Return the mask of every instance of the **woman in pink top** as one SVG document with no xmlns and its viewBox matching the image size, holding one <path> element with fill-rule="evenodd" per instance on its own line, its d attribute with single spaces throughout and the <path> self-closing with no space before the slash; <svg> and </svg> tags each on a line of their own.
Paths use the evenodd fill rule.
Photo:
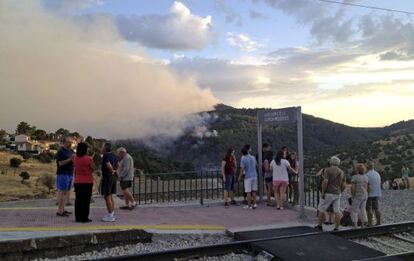
<svg viewBox="0 0 414 261">
<path fill-rule="evenodd" d="M 283 205 L 286 200 L 286 188 L 288 187 L 289 183 L 288 171 L 297 174 L 297 171 L 291 167 L 288 161 L 284 157 L 284 153 L 281 149 L 277 154 L 274 160 L 271 161 L 270 168 L 273 173 L 273 184 L 275 196 L 277 207 L 277 209 L 283 209 Z"/>
<path fill-rule="evenodd" d="M 76 152 L 76 156 L 74 161 L 75 175 L 74 188 L 75 186 L 75 216 L 76 222 L 86 223 L 93 221 L 89 219 L 90 203 L 92 193 L 93 181 L 93 158 L 87 155 L 86 156 L 88 148 L 86 143 L 82 142 L 78 144 Z"/>
</svg>

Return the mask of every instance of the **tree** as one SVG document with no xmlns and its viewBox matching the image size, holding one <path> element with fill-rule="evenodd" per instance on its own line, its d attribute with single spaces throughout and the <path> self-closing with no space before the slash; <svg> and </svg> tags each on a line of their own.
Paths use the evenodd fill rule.
<svg viewBox="0 0 414 261">
<path fill-rule="evenodd" d="M 37 140 L 44 140 L 48 139 L 48 135 L 46 131 L 39 129 L 35 130 L 31 135 L 31 138 Z"/>
<path fill-rule="evenodd" d="M 8 134 L 5 130 L 1 129 L 0 130 L 0 145 L 2 145 L 6 144 L 6 142 L 5 138 L 6 138 Z"/>
<path fill-rule="evenodd" d="M 69 130 L 63 128 L 59 128 L 55 133 L 56 134 L 58 138 L 63 138 L 61 137 L 69 136 L 70 132 Z"/>
<path fill-rule="evenodd" d="M 26 171 L 24 171 L 22 172 L 18 175 L 22 178 L 21 183 L 23 183 L 30 178 L 30 174 Z"/>
<path fill-rule="evenodd" d="M 8 134 L 5 130 L 1 129 L 0 130 L 0 141 L 5 139 Z"/>
<path fill-rule="evenodd" d="M 21 159 L 17 158 L 11 158 L 10 161 L 10 166 L 13 168 L 17 168 L 21 165 L 22 161 Z"/>
<path fill-rule="evenodd" d="M 36 129 L 36 127 L 29 124 L 25 122 L 20 122 L 17 126 L 16 130 L 16 134 L 18 135 L 22 134 L 29 135 L 33 133 Z"/>
</svg>

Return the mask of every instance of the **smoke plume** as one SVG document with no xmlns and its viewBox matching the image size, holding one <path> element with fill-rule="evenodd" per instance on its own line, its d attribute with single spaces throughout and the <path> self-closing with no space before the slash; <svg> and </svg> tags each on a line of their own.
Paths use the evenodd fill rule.
<svg viewBox="0 0 414 261">
<path fill-rule="evenodd" d="M 10 1 L 0 1 L 0 128 L 13 130 L 19 121 L 25 121 L 47 130 L 52 131 L 61 127 L 77 131 L 83 134 L 115 139 L 128 138 L 143 138 L 155 135 L 165 135 L 173 137 L 181 134 L 188 125 L 188 115 L 210 109 L 217 101 L 210 91 L 200 89 L 194 80 L 177 76 L 167 65 L 151 60 L 141 51 L 134 51 L 122 40 L 111 17 L 100 15 L 89 16 L 88 19 L 77 19 L 72 16 L 59 15 L 44 9 L 40 3 L 33 1 Z"/>
</svg>

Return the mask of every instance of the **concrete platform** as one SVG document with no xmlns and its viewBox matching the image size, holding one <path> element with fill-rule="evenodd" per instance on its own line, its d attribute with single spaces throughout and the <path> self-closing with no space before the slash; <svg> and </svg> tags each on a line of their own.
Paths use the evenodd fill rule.
<svg viewBox="0 0 414 261">
<path fill-rule="evenodd" d="M 49 235 L 58 235 L 84 233 L 100 230 L 114 230 L 143 229 L 153 232 L 162 231 L 166 232 L 189 231 L 223 232 L 228 229 L 233 231 L 272 227 L 283 227 L 294 225 L 310 225 L 316 222 L 314 214 L 309 214 L 309 220 L 298 220 L 299 212 L 294 209 L 277 210 L 273 207 L 267 207 L 264 203 L 259 205 L 257 209 L 253 210 L 245 209 L 241 206 L 224 207 L 222 202 L 207 202 L 202 206 L 197 202 L 170 204 L 148 205 L 140 206 L 133 210 L 119 210 L 119 206 L 124 205 L 118 197 L 115 202 L 117 208 L 115 212 L 116 222 L 108 223 L 102 222 L 101 218 L 106 214 L 103 198 L 95 198 L 95 202 L 91 206 L 90 218 L 94 221 L 87 224 L 76 223 L 73 214 L 69 217 L 57 217 L 55 200 L 38 200 L 0 203 L 0 240 L 7 240 L 21 238 L 32 238 L 36 232 L 42 232 L 42 236 Z M 73 206 L 66 209 L 73 212 Z"/>
<path fill-rule="evenodd" d="M 356 260 L 366 258 L 384 256 L 384 253 L 371 249 L 343 238 L 329 234 L 308 236 L 261 242 L 252 244 L 253 249 L 264 250 L 274 256 L 279 260 L 316 261 L 345 261 Z M 319 230 L 304 226 L 298 226 L 289 228 L 271 229 L 256 231 L 252 231 L 238 232 L 234 235 L 237 240 L 244 240 L 260 238 L 293 235 L 306 233 L 319 232 Z"/>
</svg>

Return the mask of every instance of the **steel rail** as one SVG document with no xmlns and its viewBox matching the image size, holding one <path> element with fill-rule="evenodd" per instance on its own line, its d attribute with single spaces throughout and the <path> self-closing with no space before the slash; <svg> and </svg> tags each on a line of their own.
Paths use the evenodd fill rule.
<svg viewBox="0 0 414 261">
<path fill-rule="evenodd" d="M 365 259 L 353 260 L 356 261 L 397 261 L 397 260 L 404 261 L 410 261 L 414 260 L 414 251 L 410 252 L 408 252 L 397 254 L 382 256 L 378 257 L 364 258 Z"/>
<path fill-rule="evenodd" d="M 299 234 L 262 238 L 245 240 L 215 245 L 210 245 L 178 249 L 167 250 L 148 253 L 144 253 L 120 256 L 98 259 L 103 261 L 112 260 L 171 260 L 179 258 L 192 258 L 210 256 L 218 256 L 227 254 L 232 252 L 237 253 L 252 250 L 251 244 L 261 242 L 288 239 L 321 235 L 328 234 L 335 235 L 349 239 L 354 238 L 366 237 L 413 231 L 414 229 L 414 222 L 404 222 L 402 223 L 398 223 L 364 228 L 336 231 L 312 232 Z"/>
</svg>

